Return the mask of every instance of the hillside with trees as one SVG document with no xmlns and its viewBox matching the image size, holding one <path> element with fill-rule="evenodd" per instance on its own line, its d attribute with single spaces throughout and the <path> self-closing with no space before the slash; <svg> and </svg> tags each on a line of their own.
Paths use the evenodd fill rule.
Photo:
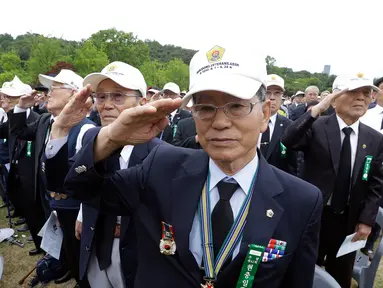
<svg viewBox="0 0 383 288">
<path fill-rule="evenodd" d="M 13 37 L 9 34 L 0 34 L 0 85 L 4 82 L 12 79 L 15 74 L 23 81 L 32 85 L 38 84 L 38 74 L 42 73 L 52 75 L 56 74 L 63 68 L 72 69 L 83 77 L 90 73 L 99 71 L 111 61 L 120 61 L 128 63 L 140 69 L 144 76 L 148 85 L 155 85 L 161 87 L 167 82 L 171 81 L 179 84 L 182 90 L 188 90 L 188 64 L 196 51 L 172 45 L 163 45 L 154 40 L 141 40 L 132 33 L 117 30 L 113 29 L 102 30 L 81 41 L 71 41 L 30 33 Z M 307 71 L 294 71 L 290 68 L 276 66 L 276 59 L 267 55 L 266 61 L 268 73 L 274 73 L 283 77 L 286 82 L 286 94 L 291 95 L 298 90 L 302 90 L 311 85 L 317 85 L 322 91 L 330 88 L 336 76 L 319 73 L 311 73 Z"/>
</svg>

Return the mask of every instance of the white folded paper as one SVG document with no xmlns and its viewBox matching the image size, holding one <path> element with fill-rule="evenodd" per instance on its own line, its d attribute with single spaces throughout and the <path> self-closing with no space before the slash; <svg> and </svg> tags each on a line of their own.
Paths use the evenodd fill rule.
<svg viewBox="0 0 383 288">
<path fill-rule="evenodd" d="M 356 234 L 355 232 L 354 234 L 348 235 L 345 239 L 338 252 L 336 256 L 337 258 L 355 251 L 361 249 L 365 247 L 367 240 L 361 240 L 354 242 L 351 241 Z"/>
<path fill-rule="evenodd" d="M 63 238 L 63 233 L 60 227 L 57 226 L 57 219 L 56 214 L 52 212 L 49 218 L 42 229 L 41 230 L 39 234 L 43 233 L 43 238 L 41 244 L 41 248 L 45 251 L 50 255 L 56 259 L 59 260 L 61 249 Z"/>
</svg>

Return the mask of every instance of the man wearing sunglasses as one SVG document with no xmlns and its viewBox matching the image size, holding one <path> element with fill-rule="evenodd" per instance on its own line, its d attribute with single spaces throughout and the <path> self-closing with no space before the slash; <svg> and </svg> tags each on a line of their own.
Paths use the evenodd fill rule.
<svg viewBox="0 0 383 288">
<path fill-rule="evenodd" d="M 177 130 L 177 126 L 179 121 L 183 119 L 191 117 L 191 114 L 187 111 L 182 109 L 178 109 L 171 112 L 168 116 L 169 124 L 157 137 L 162 140 L 168 143 L 172 143 Z M 181 98 L 180 93 L 180 89 L 178 85 L 172 82 L 169 82 L 164 86 L 162 91 L 159 92 L 152 96 L 151 102 L 156 101 L 162 99 L 176 99 Z"/>
<path fill-rule="evenodd" d="M 134 282 L 137 264 L 136 246 L 137 239 L 135 229 L 134 218 L 127 216 L 109 216 L 99 212 L 100 197 L 96 197 L 90 201 L 83 203 L 78 218 L 76 234 L 81 241 L 80 268 L 80 275 L 81 279 L 87 276 L 92 288 L 113 288 L 134 287 Z M 84 85 L 91 86 L 96 107 L 100 114 L 101 126 L 105 127 L 113 123 L 124 110 L 145 104 L 146 83 L 143 76 L 139 70 L 124 62 L 113 62 L 107 66 L 99 73 L 93 73 L 84 78 Z M 66 150 L 60 148 L 66 143 L 66 136 L 70 127 L 76 125 L 78 114 L 81 120 L 85 116 L 85 112 L 70 114 L 66 121 L 57 120 L 64 123 L 66 128 L 59 127 L 57 121 L 52 127 L 51 140 L 49 144 L 54 145 L 54 153 L 46 151 L 47 159 L 46 164 L 48 188 L 54 190 L 62 186 L 69 167 L 66 161 Z M 124 147 L 108 158 L 108 167 L 115 171 L 140 164 L 152 149 L 162 141 L 156 139 L 147 143 L 134 146 L 130 145 Z M 84 145 L 97 134 L 100 128 L 95 128 L 87 132 L 82 141 Z M 59 173 L 56 167 L 63 167 Z M 69 108 L 72 103 L 68 103 Z"/>
<path fill-rule="evenodd" d="M 190 62 L 190 90 L 183 99 L 160 99 L 147 105 L 124 111 L 111 125 L 102 128 L 77 156 L 75 162 L 67 176 L 65 186 L 77 196 L 86 199 L 100 195 L 102 199 L 101 207 L 103 212 L 115 215 L 139 213 L 138 232 L 138 263 L 135 287 L 176 287 L 191 288 L 204 287 L 220 287 L 231 288 L 240 286 L 264 288 L 297 287 L 312 287 L 317 251 L 322 198 L 317 188 L 268 164 L 257 148 L 259 134 L 265 131 L 270 117 L 270 100 L 266 99 L 266 68 L 264 57 L 246 43 L 234 47 L 213 45 L 196 53 Z M 158 145 L 140 165 L 115 172 L 109 170 L 104 160 L 125 145 L 143 143 L 154 138 L 168 123 L 167 115 L 186 104 L 193 98 L 192 114 L 195 120 L 197 133 L 202 149 L 183 149 L 168 145 Z M 263 254 L 262 246 L 269 250 Z M 252 53 L 244 53 L 243 47 Z"/>
<path fill-rule="evenodd" d="M 55 77 L 39 74 L 39 80 L 42 85 L 49 88 L 47 106 L 48 113 L 43 114 L 34 122 L 27 125 L 26 120 L 26 110 L 34 106 L 36 100 L 35 93 L 21 97 L 10 118 L 11 132 L 21 139 L 35 141 L 35 169 L 36 173 L 35 182 L 35 193 L 41 197 L 44 204 L 48 198 L 49 203 L 48 207 L 45 207 L 46 219 L 53 210 L 57 212 L 57 216 L 63 233 L 63 258 L 66 265 L 70 272 L 61 279 L 56 279 L 56 283 L 66 282 L 73 277 L 79 283 L 79 262 L 80 242 L 76 239 L 74 231 L 75 225 L 81 202 L 70 197 L 55 190 L 48 191 L 46 186 L 44 157 L 43 152 L 46 148 L 49 150 L 53 149 L 52 145 L 48 144 L 49 138 L 49 133 L 52 124 L 68 102 L 72 99 L 74 94 L 82 88 L 83 78 L 70 70 L 64 69 Z M 72 158 L 79 149 L 83 135 L 90 128 L 94 127 L 94 123 L 87 119 L 83 119 L 76 126 L 72 127 L 68 136 L 68 145 L 66 146 L 68 158 Z"/>
</svg>

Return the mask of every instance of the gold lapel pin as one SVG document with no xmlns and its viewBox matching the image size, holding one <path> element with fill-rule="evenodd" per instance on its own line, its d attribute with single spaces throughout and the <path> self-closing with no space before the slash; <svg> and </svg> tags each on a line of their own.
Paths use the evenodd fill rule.
<svg viewBox="0 0 383 288">
<path fill-rule="evenodd" d="M 366 149 L 367 145 L 366 147 L 366 144 L 363 144 L 362 147 L 364 149 Z"/>
<path fill-rule="evenodd" d="M 274 214 L 273 210 L 270 209 L 269 208 L 266 212 L 267 217 L 271 218 L 275 215 Z"/>
</svg>

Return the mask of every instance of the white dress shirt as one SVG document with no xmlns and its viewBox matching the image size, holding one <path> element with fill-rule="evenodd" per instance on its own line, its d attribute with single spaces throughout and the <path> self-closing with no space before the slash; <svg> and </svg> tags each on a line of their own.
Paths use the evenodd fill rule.
<svg viewBox="0 0 383 288">
<path fill-rule="evenodd" d="M 382 131 L 381 127 L 383 116 L 383 107 L 377 104 L 374 108 L 368 109 L 366 113 L 360 119 L 361 122 L 366 125 L 370 127 L 383 134 L 383 129 Z"/>
<path fill-rule="evenodd" d="M 351 175 L 350 176 L 352 175 L 355 161 L 356 157 L 357 147 L 358 142 L 359 126 L 360 121 L 359 120 L 354 123 L 350 126 L 349 126 L 337 115 L 336 115 L 340 130 L 341 147 L 342 147 L 344 138 L 345 138 L 345 134 L 342 130 L 343 128 L 348 127 L 352 128 L 353 132 L 350 134 L 351 154 L 351 172 L 350 170 Z M 327 205 L 331 205 L 332 195 L 331 195 L 327 203 Z"/>
<path fill-rule="evenodd" d="M 227 177 L 235 179 L 239 186 L 239 187 L 234 193 L 230 200 L 230 204 L 233 211 L 234 220 L 239 213 L 241 207 L 250 189 L 252 181 L 252 177 L 257 169 L 259 160 L 258 156 L 257 154 L 251 162 L 250 162 L 236 174 L 232 176 L 226 175 L 215 163 L 211 158 L 209 161 L 210 187 L 209 186 L 210 208 L 210 212 L 212 212 L 215 206 L 220 199 L 218 189 L 216 186 L 221 180 Z M 189 249 L 195 257 L 197 263 L 201 266 L 203 255 L 201 233 L 201 225 L 199 213 L 196 211 L 193 222 L 191 231 L 189 235 Z M 234 250 L 232 259 L 234 259 L 239 252 L 241 240 Z"/>
<path fill-rule="evenodd" d="M 275 126 L 277 117 L 277 113 L 274 114 L 274 115 L 270 117 L 269 124 L 268 123 L 270 133 L 269 135 L 270 135 L 269 143 L 271 141 Z M 263 132 L 262 134 L 261 132 L 258 140 L 258 148 L 260 148 L 260 146 Z"/>
</svg>

